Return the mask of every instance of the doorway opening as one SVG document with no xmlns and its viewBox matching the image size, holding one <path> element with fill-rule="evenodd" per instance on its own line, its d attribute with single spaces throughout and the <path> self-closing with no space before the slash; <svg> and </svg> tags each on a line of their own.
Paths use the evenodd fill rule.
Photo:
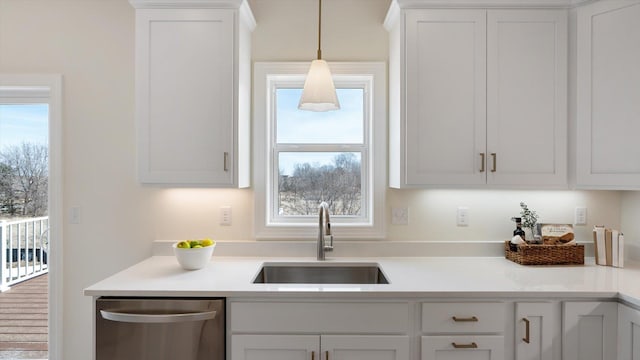
<svg viewBox="0 0 640 360">
<path fill-rule="evenodd" d="M 0 75 L 0 359 L 58 359 L 61 336 L 53 336 L 60 325 L 61 293 L 53 290 L 61 283 L 59 268 L 61 256 L 55 254 L 63 249 L 61 244 L 53 245 L 61 239 L 61 224 L 59 220 L 61 192 L 60 142 L 60 100 L 61 80 L 59 76 L 16 76 Z"/>
</svg>

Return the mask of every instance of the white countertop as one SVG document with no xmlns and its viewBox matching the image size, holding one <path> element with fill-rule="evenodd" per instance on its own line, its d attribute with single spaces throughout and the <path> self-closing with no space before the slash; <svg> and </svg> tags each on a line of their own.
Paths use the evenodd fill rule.
<svg viewBox="0 0 640 360">
<path fill-rule="evenodd" d="M 500 298 L 618 298 L 640 308 L 640 264 L 629 264 L 623 269 L 595 265 L 592 258 L 587 258 L 584 266 L 523 266 L 500 257 L 408 257 L 344 258 L 330 259 L 325 262 L 338 263 L 363 262 L 379 264 L 391 284 L 364 285 L 342 284 L 252 284 L 253 280 L 264 262 L 316 262 L 315 258 L 220 257 L 215 255 L 209 264 L 201 270 L 184 271 L 173 256 L 153 256 L 85 289 L 84 294 L 90 296 L 162 296 L 183 297 L 196 296 L 219 297 L 331 297 L 424 298 L 433 297 Z"/>
</svg>

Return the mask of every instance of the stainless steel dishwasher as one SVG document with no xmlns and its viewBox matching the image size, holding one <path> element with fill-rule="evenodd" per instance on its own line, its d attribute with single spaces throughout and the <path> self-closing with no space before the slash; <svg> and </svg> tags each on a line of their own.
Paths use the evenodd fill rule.
<svg viewBox="0 0 640 360">
<path fill-rule="evenodd" d="M 115 298 L 103 297 L 96 300 L 96 360 L 225 360 L 225 299 L 195 298 Z"/>
</svg>

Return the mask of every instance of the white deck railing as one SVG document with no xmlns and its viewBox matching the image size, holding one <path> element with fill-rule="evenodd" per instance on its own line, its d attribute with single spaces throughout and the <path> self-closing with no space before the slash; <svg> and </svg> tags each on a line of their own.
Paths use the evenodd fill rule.
<svg viewBox="0 0 640 360">
<path fill-rule="evenodd" d="M 49 217 L 37 217 L 13 221 L 0 220 L 0 292 L 5 291 L 12 285 L 17 283 L 48 272 L 49 252 Z"/>
</svg>

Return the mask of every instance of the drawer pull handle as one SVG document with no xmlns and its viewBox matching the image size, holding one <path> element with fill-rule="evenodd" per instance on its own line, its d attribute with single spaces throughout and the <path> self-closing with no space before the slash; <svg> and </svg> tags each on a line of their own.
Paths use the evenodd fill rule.
<svg viewBox="0 0 640 360">
<path fill-rule="evenodd" d="M 530 342 L 530 321 L 526 318 L 521 319 L 525 322 L 525 337 L 522 339 L 525 343 L 529 344 Z"/>
<path fill-rule="evenodd" d="M 454 316 L 451 318 L 456 322 L 477 322 L 480 320 L 475 316 L 463 318 L 461 318 Z"/>
<path fill-rule="evenodd" d="M 492 167 L 491 172 L 496 172 L 497 170 L 497 162 L 496 157 L 497 159 L 497 154 L 495 153 L 491 153 L 492 159 Z"/>
<path fill-rule="evenodd" d="M 485 172 L 485 153 L 483 152 L 484 153 L 480 153 L 481 160 L 480 173 Z"/>
<path fill-rule="evenodd" d="M 459 349 L 473 349 L 478 348 L 478 345 L 474 342 L 473 342 L 469 344 L 457 344 L 454 342 L 453 341 L 452 345 L 454 348 Z"/>
</svg>

